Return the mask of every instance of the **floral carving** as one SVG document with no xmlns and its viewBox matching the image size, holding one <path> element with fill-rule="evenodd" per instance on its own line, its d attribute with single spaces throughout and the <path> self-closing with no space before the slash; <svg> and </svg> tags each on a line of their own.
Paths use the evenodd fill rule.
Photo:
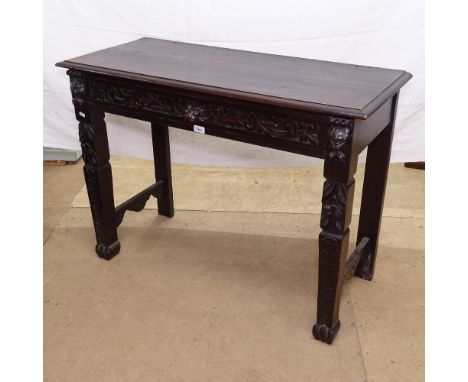
<svg viewBox="0 0 468 382">
<path fill-rule="evenodd" d="M 258 134 L 311 145 L 318 147 L 319 143 L 319 126 L 310 122 L 289 119 L 260 112 L 253 112 L 239 108 L 215 105 L 208 102 L 170 95 L 143 89 L 117 86 L 110 84 L 93 81 L 90 85 L 89 96 L 92 101 L 107 104 L 124 106 L 136 109 L 151 111 L 172 118 L 180 118 L 191 123 L 204 123 L 235 130 L 242 130 Z"/>
<path fill-rule="evenodd" d="M 67 72 L 70 78 L 70 88 L 72 96 L 72 101 L 75 107 L 79 109 L 83 108 L 86 103 L 85 98 L 86 88 L 83 75 L 81 72 L 75 70 L 69 69 Z"/>
<path fill-rule="evenodd" d="M 96 165 L 97 163 L 96 158 L 96 154 L 94 140 L 94 125 L 84 122 L 79 122 L 79 137 L 81 145 L 82 150 L 82 154 L 85 164 L 89 164 Z"/>
<path fill-rule="evenodd" d="M 332 160 L 345 164 L 350 153 L 349 153 L 351 145 L 350 143 L 352 136 L 351 131 L 352 133 L 352 120 L 347 119 L 343 118 L 330 117 L 331 125 L 331 129 L 329 130 L 328 141 L 328 157 Z"/>
<path fill-rule="evenodd" d="M 322 208 L 320 225 L 322 229 L 332 233 L 343 233 L 345 222 L 346 206 L 348 191 L 350 185 L 346 183 L 328 180 L 325 180 L 322 199 Z"/>
<path fill-rule="evenodd" d="M 204 120 L 203 115 L 203 109 L 200 107 L 193 106 L 189 104 L 186 108 L 185 111 L 185 119 L 191 122 L 195 122 L 196 120 L 201 122 Z"/>
</svg>

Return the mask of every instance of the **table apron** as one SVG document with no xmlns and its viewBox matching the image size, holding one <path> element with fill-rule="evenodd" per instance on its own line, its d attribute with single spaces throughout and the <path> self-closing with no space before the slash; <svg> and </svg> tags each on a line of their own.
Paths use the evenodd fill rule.
<svg viewBox="0 0 468 382">
<path fill-rule="evenodd" d="M 87 102 L 101 107 L 105 112 L 152 122 L 164 123 L 177 128 L 194 131 L 194 125 L 202 126 L 205 134 L 314 157 L 323 158 L 328 142 L 328 131 L 331 121 L 329 116 L 275 107 L 270 107 L 198 93 L 183 93 L 157 86 L 118 80 L 106 80 L 93 78 L 86 81 Z"/>
</svg>

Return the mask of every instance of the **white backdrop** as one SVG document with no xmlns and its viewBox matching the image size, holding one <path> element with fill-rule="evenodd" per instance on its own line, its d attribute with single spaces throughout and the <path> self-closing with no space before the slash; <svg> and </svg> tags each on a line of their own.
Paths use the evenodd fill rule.
<svg viewBox="0 0 468 382">
<path fill-rule="evenodd" d="M 63 69 L 53 67 L 56 62 L 146 36 L 195 43 L 310 58 L 407 70 L 415 76 L 401 91 L 398 115 L 392 157 L 393 162 L 424 160 L 424 0 L 315 0 L 238 0 L 234 1 L 198 0 L 44 0 L 44 146 L 74 149 L 79 148 L 77 126 L 72 107 L 68 76 Z M 311 158 L 253 146 L 171 128 L 171 152 L 173 162 L 225 166 L 278 167 L 302 166 L 318 161 Z M 111 154 L 151 159 L 152 154 L 149 124 L 108 114 L 107 118 Z"/>
</svg>

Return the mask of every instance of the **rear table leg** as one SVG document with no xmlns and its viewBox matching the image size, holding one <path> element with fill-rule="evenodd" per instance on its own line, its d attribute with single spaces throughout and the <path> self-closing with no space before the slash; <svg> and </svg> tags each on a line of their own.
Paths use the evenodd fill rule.
<svg viewBox="0 0 468 382">
<path fill-rule="evenodd" d="M 398 94 L 394 96 L 393 103 L 392 121 L 374 140 L 368 147 L 363 188 L 357 242 L 359 243 L 363 237 L 369 238 L 369 242 L 356 269 L 355 276 L 368 280 L 372 280 L 374 272 L 380 227 L 384 201 L 391 150 L 394 127 L 398 98 Z"/>
<path fill-rule="evenodd" d="M 153 148 L 155 167 L 155 173 L 156 181 L 163 180 L 163 188 L 161 194 L 157 200 L 159 214 L 169 217 L 173 217 L 174 213 L 171 168 L 170 150 L 169 141 L 168 126 L 156 123 L 151 123 Z"/>
</svg>

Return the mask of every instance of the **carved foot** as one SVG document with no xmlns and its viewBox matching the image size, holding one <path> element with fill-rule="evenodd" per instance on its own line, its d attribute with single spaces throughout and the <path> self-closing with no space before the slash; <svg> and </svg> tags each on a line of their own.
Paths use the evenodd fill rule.
<svg viewBox="0 0 468 382">
<path fill-rule="evenodd" d="M 119 253 L 120 249 L 120 245 L 119 241 L 115 241 L 115 242 L 108 246 L 104 244 L 97 244 L 95 248 L 96 252 L 100 258 L 102 258 L 106 260 L 110 260 L 111 259 Z"/>
<path fill-rule="evenodd" d="M 328 344 L 331 344 L 340 327 L 340 321 L 338 320 L 332 328 L 329 327 L 324 324 L 316 323 L 314 326 L 312 331 L 314 338 L 320 341 L 324 342 Z"/>
</svg>

